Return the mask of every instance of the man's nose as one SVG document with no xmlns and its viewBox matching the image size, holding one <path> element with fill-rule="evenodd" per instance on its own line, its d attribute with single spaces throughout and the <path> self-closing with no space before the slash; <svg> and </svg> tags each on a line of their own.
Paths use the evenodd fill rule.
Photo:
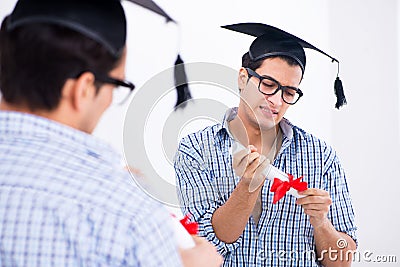
<svg viewBox="0 0 400 267">
<path fill-rule="evenodd" d="M 267 95 L 265 96 L 266 100 L 272 103 L 273 103 L 274 106 L 281 106 L 282 104 L 282 90 L 279 90 L 276 94 L 272 95 Z"/>
</svg>

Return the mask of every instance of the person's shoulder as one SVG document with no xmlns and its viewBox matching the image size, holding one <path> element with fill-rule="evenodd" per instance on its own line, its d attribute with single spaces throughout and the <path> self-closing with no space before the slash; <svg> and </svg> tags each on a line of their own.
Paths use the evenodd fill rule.
<svg viewBox="0 0 400 267">
<path fill-rule="evenodd" d="M 205 138 L 214 137 L 217 132 L 221 129 L 221 125 L 220 123 L 216 123 L 218 124 L 211 125 L 204 128 L 195 132 L 189 134 L 183 137 L 182 140 L 186 140 L 192 138 Z"/>
<path fill-rule="evenodd" d="M 208 167 L 207 166 L 204 159 L 207 158 L 211 151 L 215 151 L 216 147 L 216 137 L 219 131 L 223 129 L 220 123 L 208 126 L 201 130 L 192 133 L 182 138 L 178 146 L 177 152 L 174 159 L 175 165 L 176 166 L 184 162 L 194 168 L 204 169 Z"/>
<path fill-rule="evenodd" d="M 319 137 L 318 137 L 314 134 L 309 132 L 302 128 L 298 126 L 294 125 L 287 121 L 287 122 L 291 127 L 293 131 L 293 139 L 295 140 L 295 144 L 301 145 L 309 147 L 312 147 L 319 150 L 324 154 L 328 156 L 333 154 L 334 156 L 335 152 L 334 148 L 323 139 Z"/>
<path fill-rule="evenodd" d="M 324 146 L 328 146 L 328 145 L 325 140 L 321 139 L 323 138 L 318 137 L 314 134 L 298 126 L 295 126 L 294 124 L 293 129 L 294 137 L 298 139 L 299 139 L 314 143 L 319 143 Z"/>
<path fill-rule="evenodd" d="M 217 124 L 211 125 L 204 128 L 198 131 L 189 134 L 183 137 L 180 142 L 179 147 L 180 148 L 198 147 L 203 146 L 204 143 L 208 143 L 211 141 L 213 141 L 216 135 L 221 129 L 221 125 L 222 124 L 218 123 Z"/>
</svg>

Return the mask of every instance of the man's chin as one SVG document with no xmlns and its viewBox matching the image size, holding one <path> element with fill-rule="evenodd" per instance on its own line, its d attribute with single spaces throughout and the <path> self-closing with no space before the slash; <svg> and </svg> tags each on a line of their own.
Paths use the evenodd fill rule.
<svg viewBox="0 0 400 267">
<path fill-rule="evenodd" d="M 279 122 L 271 118 L 271 119 L 262 118 L 262 119 L 258 121 L 258 123 L 260 130 L 264 131 L 268 131 L 276 127 L 276 126 Z"/>
<path fill-rule="evenodd" d="M 260 125 L 260 130 L 265 132 L 268 131 L 272 131 L 270 130 L 275 129 L 276 125 L 277 124 L 273 124 L 267 125 L 264 124 Z"/>
</svg>

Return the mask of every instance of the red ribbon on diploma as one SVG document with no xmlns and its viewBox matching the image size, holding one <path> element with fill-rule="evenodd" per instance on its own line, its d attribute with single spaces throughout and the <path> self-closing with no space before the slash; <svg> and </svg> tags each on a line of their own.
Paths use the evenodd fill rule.
<svg viewBox="0 0 400 267">
<path fill-rule="evenodd" d="M 188 232 L 189 234 L 193 235 L 197 235 L 198 233 L 198 223 L 196 222 L 190 222 L 190 218 L 189 214 L 186 214 L 183 219 L 180 220 L 180 222 Z"/>
<path fill-rule="evenodd" d="M 300 181 L 303 176 L 300 177 L 296 179 L 293 179 L 293 175 L 289 174 L 288 173 L 289 181 L 283 181 L 277 178 L 275 178 L 270 190 L 272 192 L 274 192 L 274 196 L 273 203 L 274 204 L 282 198 L 290 188 L 293 188 L 299 191 L 303 191 L 307 189 L 308 185 L 307 182 Z"/>
</svg>

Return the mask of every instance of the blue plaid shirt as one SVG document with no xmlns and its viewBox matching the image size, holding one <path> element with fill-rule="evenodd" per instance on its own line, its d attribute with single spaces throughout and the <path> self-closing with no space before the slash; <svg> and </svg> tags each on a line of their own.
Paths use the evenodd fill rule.
<svg viewBox="0 0 400 267">
<path fill-rule="evenodd" d="M 287 194 L 276 204 L 272 204 L 274 194 L 270 192 L 271 182 L 266 179 L 262 191 L 262 212 L 257 226 L 251 216 L 243 233 L 236 242 L 229 244 L 219 240 L 216 236 L 211 223 L 212 216 L 216 209 L 225 203 L 239 181 L 239 177 L 235 176 L 232 166 L 232 157 L 230 148 L 234 141 L 227 131 L 225 118 L 222 124 L 217 124 L 195 133 L 189 135 L 181 140 L 175 159 L 175 166 L 178 188 L 178 193 L 184 215 L 189 212 L 199 224 L 200 235 L 205 237 L 217 246 L 218 250 L 225 257 L 224 266 L 320 266 L 316 256 L 313 229 L 307 216 L 303 211 L 300 205 L 295 204 L 296 198 Z M 283 134 L 282 147 L 273 164 L 280 169 L 297 177 L 303 176 L 303 180 L 307 182 L 310 188 L 319 188 L 328 191 L 333 201 L 328 216 L 335 228 L 339 231 L 347 233 L 356 241 L 354 215 L 344 172 L 333 149 L 321 140 L 290 124 L 288 120 L 283 119 L 280 124 Z M 227 112 L 227 117 L 232 117 L 234 109 Z M 232 214 L 232 221 L 236 216 Z"/>
<path fill-rule="evenodd" d="M 181 266 L 172 228 L 169 223 L 171 219 L 169 214 L 162 205 L 151 200 L 135 185 L 127 171 L 123 169 L 120 158 L 110 147 L 92 136 L 41 117 L 15 112 L 0 112 L 0 266 L 169 266 Z"/>
</svg>

